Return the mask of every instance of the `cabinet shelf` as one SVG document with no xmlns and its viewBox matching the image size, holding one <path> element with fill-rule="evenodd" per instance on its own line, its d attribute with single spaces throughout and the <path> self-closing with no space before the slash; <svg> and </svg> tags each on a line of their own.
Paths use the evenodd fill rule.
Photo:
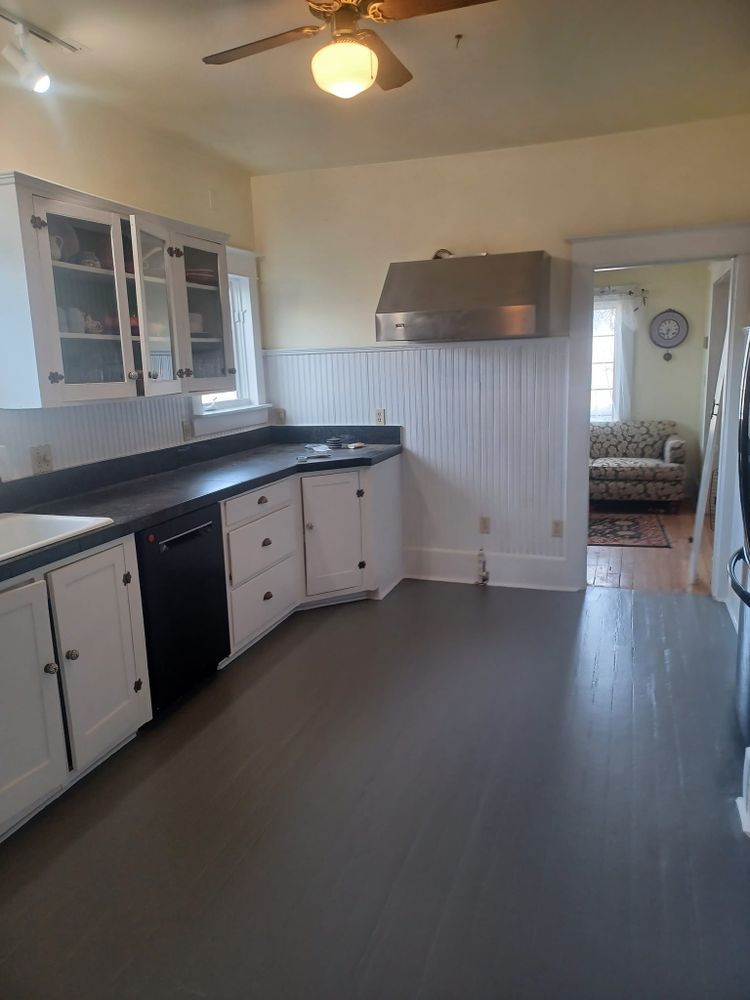
<svg viewBox="0 0 750 1000">
<path fill-rule="evenodd" d="M 79 274 L 95 278 L 114 278 L 114 271 L 109 269 L 78 264 L 62 261 L 53 260 L 52 265 L 55 270 Z"/>
<path fill-rule="evenodd" d="M 167 278 L 153 275 L 142 275 L 144 283 L 161 284 L 166 284 L 166 279 Z M 129 281 L 135 281 L 135 275 L 131 273 L 127 273 L 125 278 Z"/>
<path fill-rule="evenodd" d="M 208 291 L 219 291 L 218 285 L 212 284 L 208 284 L 186 281 L 186 286 L 188 289 Z"/>
<path fill-rule="evenodd" d="M 118 341 L 121 339 L 119 334 L 102 334 L 62 332 L 60 332 L 61 339 L 89 341 Z"/>
</svg>

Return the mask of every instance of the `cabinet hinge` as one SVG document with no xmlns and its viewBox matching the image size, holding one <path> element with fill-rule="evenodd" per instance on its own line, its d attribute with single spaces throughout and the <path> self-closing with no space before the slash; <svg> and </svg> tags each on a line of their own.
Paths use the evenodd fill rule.
<svg viewBox="0 0 750 1000">
<path fill-rule="evenodd" d="M 61 373 L 55 371 L 51 371 L 48 375 L 48 379 L 51 384 L 56 384 L 64 381 L 65 376 Z"/>
<path fill-rule="evenodd" d="M 142 680 L 139 678 L 135 680 L 134 686 L 134 690 L 137 694 L 142 688 L 143 684 Z"/>
<path fill-rule="evenodd" d="M 366 566 L 366 562 L 363 560 L 358 563 L 358 568 L 360 569 L 364 569 Z"/>
<path fill-rule="evenodd" d="M 36 215 L 32 215 L 30 219 L 31 226 L 36 230 L 40 230 L 47 227 L 48 225 L 47 221 L 40 217 Z"/>
<path fill-rule="evenodd" d="M 356 491 L 356 495 L 358 498 L 362 498 L 365 494 L 365 490 L 361 488 Z"/>
<path fill-rule="evenodd" d="M 126 571 L 123 575 L 122 580 L 124 586 L 129 585 L 132 581 L 132 575 L 130 571 Z"/>
</svg>

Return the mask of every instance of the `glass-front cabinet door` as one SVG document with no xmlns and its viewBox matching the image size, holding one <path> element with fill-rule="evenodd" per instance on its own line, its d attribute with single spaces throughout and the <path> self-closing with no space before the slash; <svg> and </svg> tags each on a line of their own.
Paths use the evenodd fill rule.
<svg viewBox="0 0 750 1000">
<path fill-rule="evenodd" d="M 40 374 L 48 379 L 58 401 L 130 397 L 137 394 L 138 373 L 135 369 L 131 339 L 120 216 L 110 212 L 39 198 L 34 198 L 34 225 L 37 231 L 47 320 L 44 326 L 52 332 L 46 354 L 50 370 Z"/>
<path fill-rule="evenodd" d="M 145 395 L 159 395 L 181 391 L 181 381 L 178 376 L 177 329 L 174 300 L 175 273 L 174 254 L 167 229 L 154 219 L 133 215 L 129 224 L 123 220 L 125 263 L 129 310 L 129 320 L 135 367 L 142 379 L 142 390 Z"/>
<path fill-rule="evenodd" d="M 182 318 L 180 322 L 180 368 L 178 372 L 187 391 L 230 391 L 234 389 L 236 372 L 231 333 L 225 246 L 177 234 L 174 236 L 173 257 L 179 268 L 184 290 L 181 300 Z"/>
</svg>

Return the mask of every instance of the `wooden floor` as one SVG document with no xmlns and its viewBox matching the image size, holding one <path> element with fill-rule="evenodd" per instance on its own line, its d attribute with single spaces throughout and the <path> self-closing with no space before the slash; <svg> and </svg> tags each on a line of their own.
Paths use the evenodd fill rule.
<svg viewBox="0 0 750 1000">
<path fill-rule="evenodd" d="M 0 997 L 11 1000 L 624 1000 L 746 1000 L 750 995 L 750 842 L 741 834 L 733 800 L 741 780 L 741 752 L 733 731 L 734 632 L 724 609 L 706 597 L 597 588 L 574 594 L 407 582 L 381 603 L 367 602 L 297 614 L 160 724 L 153 726 L 0 847 Z"/>
<path fill-rule="evenodd" d="M 688 509 L 675 514 L 659 514 L 671 543 L 671 548 L 653 548 L 629 546 L 587 546 L 587 582 L 591 586 L 633 589 L 656 592 L 688 592 L 698 594 L 709 594 L 712 561 L 713 533 L 707 517 L 704 528 L 696 582 L 688 588 L 687 576 L 694 522 L 694 512 Z"/>
</svg>

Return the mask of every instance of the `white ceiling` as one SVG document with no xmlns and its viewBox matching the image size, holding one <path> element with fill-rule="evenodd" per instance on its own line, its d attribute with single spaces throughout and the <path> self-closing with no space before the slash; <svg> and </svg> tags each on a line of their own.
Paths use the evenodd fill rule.
<svg viewBox="0 0 750 1000">
<path fill-rule="evenodd" d="M 259 173 L 402 159 L 521 145 L 750 112 L 750 0 L 498 0 L 468 9 L 377 27 L 386 41 L 414 73 L 415 81 L 388 93 L 376 87 L 347 102 L 318 91 L 310 76 L 309 61 L 323 35 L 222 67 L 202 64 L 205 54 L 314 21 L 302 0 L 57 0 L 4 0 L 5 4 L 58 35 L 78 41 L 85 49 L 74 56 L 36 42 L 36 52 L 53 70 L 57 90 L 109 104 L 158 127 L 184 134 Z M 0 66 L 0 85 L 13 83 L 12 70 Z M 11 36 L 11 27 L 0 20 L 0 41 Z M 458 49 L 453 37 L 464 35 Z"/>
</svg>

